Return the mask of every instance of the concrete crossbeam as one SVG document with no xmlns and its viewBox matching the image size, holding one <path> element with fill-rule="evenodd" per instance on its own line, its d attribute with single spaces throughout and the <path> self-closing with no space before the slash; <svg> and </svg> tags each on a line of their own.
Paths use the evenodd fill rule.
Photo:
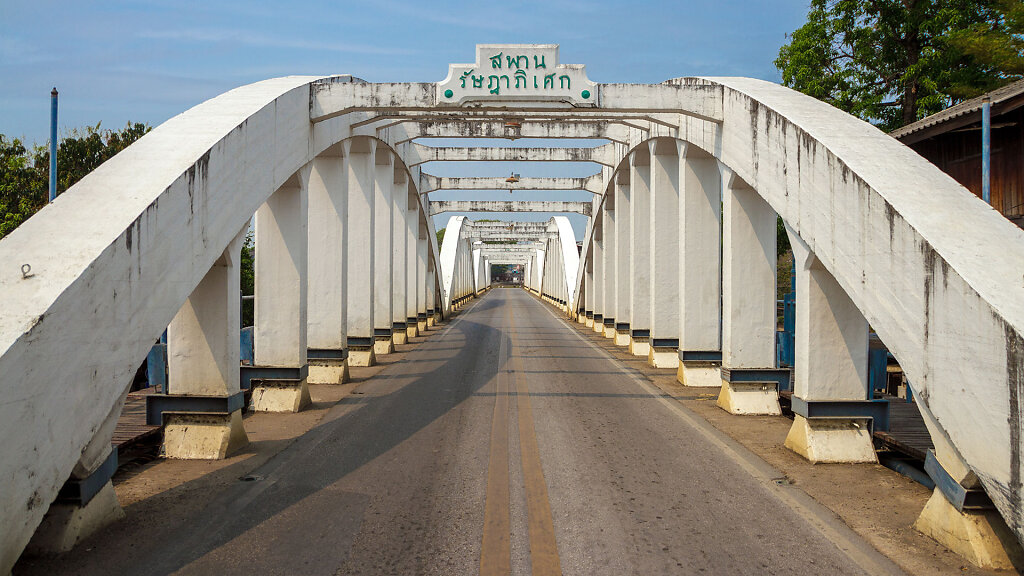
<svg viewBox="0 0 1024 576">
<path fill-rule="evenodd" d="M 602 174 L 598 174 L 581 178 L 536 177 L 524 177 L 515 182 L 508 182 L 505 177 L 439 177 L 425 173 L 420 173 L 419 193 L 424 194 L 441 190 L 526 190 L 569 191 L 576 190 L 587 191 L 597 195 L 601 194 L 603 190 Z"/>
<path fill-rule="evenodd" d="M 590 216 L 592 211 L 592 206 L 591 202 L 565 201 L 441 201 L 433 200 L 429 203 L 431 216 L 449 212 L 510 212 L 575 213 Z"/>
<path fill-rule="evenodd" d="M 515 147 L 433 147 L 410 142 L 411 151 L 408 157 L 412 160 L 411 167 L 427 162 L 444 161 L 519 161 L 542 162 L 593 162 L 608 166 L 614 166 L 614 150 L 611 145 L 582 148 L 537 148 Z"/>
</svg>

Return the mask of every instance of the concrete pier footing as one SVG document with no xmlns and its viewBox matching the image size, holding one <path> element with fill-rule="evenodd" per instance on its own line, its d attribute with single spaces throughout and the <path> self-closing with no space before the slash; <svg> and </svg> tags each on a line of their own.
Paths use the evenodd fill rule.
<svg viewBox="0 0 1024 576">
<path fill-rule="evenodd" d="M 394 342 L 392 337 L 388 336 L 382 336 L 380 337 L 375 337 L 373 351 L 375 356 L 390 354 L 394 352 Z"/>
<path fill-rule="evenodd" d="M 368 346 L 354 347 L 355 346 L 349 348 L 349 356 L 348 360 L 349 366 L 356 367 L 365 367 L 374 366 L 376 363 L 376 356 L 373 347 Z"/>
<path fill-rule="evenodd" d="M 336 385 L 343 384 L 349 380 L 348 358 L 343 359 L 308 359 L 308 373 L 307 382 L 310 384 L 321 384 Z"/>
<path fill-rule="evenodd" d="M 647 357 L 650 353 L 650 347 L 649 338 L 637 336 L 633 335 L 631 338 L 629 345 L 629 352 L 635 356 Z"/>
<path fill-rule="evenodd" d="M 648 364 L 656 368 L 677 368 L 679 364 L 678 351 L 675 347 L 670 347 L 651 346 L 648 355 Z"/>
<path fill-rule="evenodd" d="M 299 380 L 254 380 L 250 409 L 257 412 L 299 412 L 311 404 L 311 400 L 308 387 L 307 378 Z"/>
<path fill-rule="evenodd" d="M 630 332 L 627 328 L 626 330 L 615 330 L 615 345 L 629 347 L 631 339 Z"/>
<path fill-rule="evenodd" d="M 28 552 L 48 554 L 61 553 L 71 550 L 77 543 L 110 524 L 124 517 L 124 512 L 120 505 L 111 482 L 108 480 L 95 496 L 83 506 L 76 504 L 55 502 L 50 507 L 26 548 Z"/>
<path fill-rule="evenodd" d="M 241 410 L 237 410 L 229 414 L 193 413 L 165 413 L 164 445 L 165 457 L 173 459 L 201 459 L 214 460 L 223 459 L 248 445 L 249 441 L 243 425 Z"/>
<path fill-rule="evenodd" d="M 677 368 L 677 381 L 685 386 L 694 387 L 720 387 L 721 383 L 721 372 L 720 365 L 714 363 L 702 361 L 680 361 Z"/>
<path fill-rule="evenodd" d="M 740 415 L 782 415 L 778 400 L 777 384 L 770 382 L 728 382 L 721 379 L 721 387 L 717 402 L 718 406 L 731 414 Z"/>
<path fill-rule="evenodd" d="M 408 340 L 408 336 L 407 327 L 403 327 L 399 328 L 394 328 L 392 335 L 392 345 L 402 345 L 407 344 Z"/>
<path fill-rule="evenodd" d="M 1000 570 L 1012 570 L 1024 564 L 1024 551 L 1013 533 L 996 510 L 957 510 L 945 497 L 937 487 L 913 527 L 979 567 Z"/>
<path fill-rule="evenodd" d="M 809 419 L 797 414 L 785 441 L 785 447 L 797 453 L 813 463 L 873 463 L 878 461 L 872 440 L 868 420 L 852 418 L 848 419 Z"/>
</svg>

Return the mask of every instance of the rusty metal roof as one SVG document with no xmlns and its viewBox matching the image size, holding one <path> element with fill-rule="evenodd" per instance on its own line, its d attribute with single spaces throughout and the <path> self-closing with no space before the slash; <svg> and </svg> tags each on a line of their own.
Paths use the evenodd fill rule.
<svg viewBox="0 0 1024 576">
<path fill-rule="evenodd" d="M 908 144 L 919 141 L 936 134 L 956 129 L 980 120 L 980 116 L 983 100 L 986 96 L 991 99 L 993 115 L 1003 114 L 1024 105 L 1024 80 L 1020 80 L 946 109 L 891 132 L 891 136 Z"/>
</svg>

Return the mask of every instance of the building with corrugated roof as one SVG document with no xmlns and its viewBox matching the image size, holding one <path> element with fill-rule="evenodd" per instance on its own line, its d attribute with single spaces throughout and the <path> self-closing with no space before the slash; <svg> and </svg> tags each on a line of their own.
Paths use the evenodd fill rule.
<svg viewBox="0 0 1024 576">
<path fill-rule="evenodd" d="M 889 134 L 909 146 L 978 196 L 982 196 L 982 109 L 985 96 L 991 101 L 991 205 L 1019 226 L 1024 227 L 1024 79 L 954 106 L 894 131 Z"/>
</svg>

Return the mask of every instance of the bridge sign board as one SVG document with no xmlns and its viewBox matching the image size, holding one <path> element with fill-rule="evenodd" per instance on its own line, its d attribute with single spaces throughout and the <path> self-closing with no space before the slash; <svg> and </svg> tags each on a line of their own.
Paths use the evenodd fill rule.
<svg viewBox="0 0 1024 576">
<path fill-rule="evenodd" d="M 598 102 L 598 86 L 587 78 L 584 65 L 572 65 L 560 64 L 558 60 L 558 44 L 484 44 L 477 45 L 476 60 L 475 64 L 450 64 L 448 76 L 437 85 L 437 101 L 442 104 L 462 105 L 471 102 L 547 101 L 568 103 L 576 107 L 596 107 Z"/>
</svg>

